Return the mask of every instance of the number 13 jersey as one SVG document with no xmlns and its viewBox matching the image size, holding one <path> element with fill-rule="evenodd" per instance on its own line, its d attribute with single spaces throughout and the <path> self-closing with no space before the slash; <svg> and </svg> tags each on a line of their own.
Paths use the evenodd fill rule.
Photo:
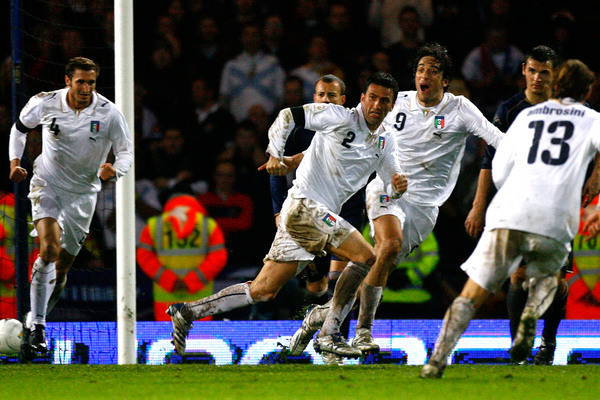
<svg viewBox="0 0 600 400">
<path fill-rule="evenodd" d="M 600 113 L 570 99 L 551 100 L 523 110 L 511 125 L 499 147 L 493 160 L 492 169 L 493 180 L 499 190 L 489 207 L 486 217 L 486 229 L 503 228 L 523 231 L 551 237 L 561 242 L 570 242 L 578 230 L 582 188 L 588 164 L 600 148 Z"/>
</svg>

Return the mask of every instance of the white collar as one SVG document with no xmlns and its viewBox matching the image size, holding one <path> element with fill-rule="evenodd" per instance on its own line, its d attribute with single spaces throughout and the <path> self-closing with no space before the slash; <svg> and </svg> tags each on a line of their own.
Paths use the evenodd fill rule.
<svg viewBox="0 0 600 400">
<path fill-rule="evenodd" d="M 369 127 L 367 125 L 362 108 L 362 104 L 358 103 L 360 104 L 356 107 L 358 115 L 358 122 L 361 129 L 367 130 L 369 132 L 370 136 L 378 136 L 384 131 L 383 124 L 382 122 L 375 131 L 371 131 Z M 363 123 L 364 124 L 364 128 L 362 127 Z"/>
<path fill-rule="evenodd" d="M 61 110 L 63 113 L 70 112 L 76 112 L 68 104 L 67 99 L 67 95 L 69 88 L 67 87 L 62 90 L 60 94 L 61 104 Z M 98 96 L 95 90 L 92 94 L 92 100 L 89 106 L 84 109 L 78 112 L 83 113 L 90 115 L 94 114 L 98 101 Z"/>
<path fill-rule="evenodd" d="M 439 114 L 440 110 L 444 107 L 447 102 L 447 98 L 446 93 L 444 93 L 442 99 L 436 106 L 428 107 L 423 106 L 418 102 L 417 95 L 417 91 L 413 91 L 409 98 L 409 110 L 412 111 L 418 111 L 418 110 L 429 113 Z"/>
</svg>

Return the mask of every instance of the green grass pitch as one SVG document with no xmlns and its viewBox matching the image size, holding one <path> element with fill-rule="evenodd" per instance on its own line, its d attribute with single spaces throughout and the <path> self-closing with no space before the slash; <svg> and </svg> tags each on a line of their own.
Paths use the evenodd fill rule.
<svg viewBox="0 0 600 400">
<path fill-rule="evenodd" d="M 553 399 L 568 400 L 582 399 L 589 400 L 600 399 L 600 365 L 537 366 L 481 365 L 452 365 L 447 367 L 444 377 L 438 380 L 423 380 L 418 377 L 421 366 L 385 365 L 368 365 L 335 367 L 308 365 L 217 366 L 185 364 L 156 366 L 80 365 L 14 365 L 0 365 L 0 399 L 36 399 L 112 399 L 121 400 L 134 399 L 151 400 L 155 399 L 194 400 L 212 399 L 227 400 L 307 399 L 316 400 L 339 399 L 452 399 L 519 400 Z"/>
</svg>

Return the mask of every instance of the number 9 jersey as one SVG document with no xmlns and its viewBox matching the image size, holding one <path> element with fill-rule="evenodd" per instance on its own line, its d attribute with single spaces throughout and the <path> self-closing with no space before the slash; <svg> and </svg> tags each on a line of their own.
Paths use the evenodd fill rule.
<svg viewBox="0 0 600 400">
<path fill-rule="evenodd" d="M 565 243 L 571 241 L 577 232 L 579 223 L 579 212 L 581 205 L 581 193 L 587 167 L 600 148 L 600 113 L 570 99 L 553 100 L 553 99 L 524 110 L 517 116 L 497 150 L 492 165 L 492 174 L 495 185 L 499 189 L 488 209 L 486 216 L 486 229 L 503 228 L 525 231 L 550 237 Z"/>
</svg>

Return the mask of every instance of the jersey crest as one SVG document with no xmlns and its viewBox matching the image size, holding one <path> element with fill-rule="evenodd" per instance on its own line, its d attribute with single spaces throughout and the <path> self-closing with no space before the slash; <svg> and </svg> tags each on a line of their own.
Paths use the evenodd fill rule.
<svg viewBox="0 0 600 400">
<path fill-rule="evenodd" d="M 389 197 L 386 193 L 385 195 L 380 195 L 379 199 L 381 204 L 389 203 L 390 199 L 389 201 Z"/>
<path fill-rule="evenodd" d="M 337 221 L 336 220 L 332 215 L 328 213 L 323 219 L 323 220 L 327 225 L 331 227 L 336 224 Z"/>
<path fill-rule="evenodd" d="M 99 132 L 100 128 L 100 121 L 91 121 L 90 126 L 90 131 L 91 133 L 95 133 Z"/>
<path fill-rule="evenodd" d="M 378 141 L 378 148 L 382 150 L 385 148 L 385 142 L 386 140 L 384 136 L 379 136 Z"/>
<path fill-rule="evenodd" d="M 443 116 L 435 116 L 434 121 L 434 127 L 437 129 L 443 129 L 445 125 L 445 117 Z"/>
</svg>

